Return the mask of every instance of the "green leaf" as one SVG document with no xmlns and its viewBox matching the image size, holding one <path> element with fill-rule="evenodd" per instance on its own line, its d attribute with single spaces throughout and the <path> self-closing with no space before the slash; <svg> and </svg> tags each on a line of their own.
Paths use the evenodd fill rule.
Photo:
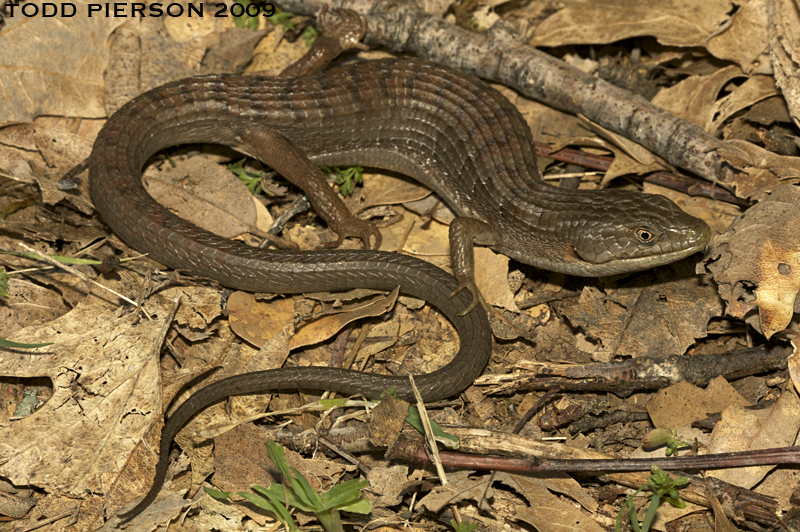
<svg viewBox="0 0 800 532">
<path fill-rule="evenodd" d="M 314 513 L 326 531 L 337 532 L 343 530 L 339 510 L 351 511 L 357 513 L 368 514 L 372 508 L 371 501 L 358 499 L 361 495 L 360 490 L 368 484 L 366 480 L 353 479 L 336 485 L 324 494 L 320 495 L 297 469 L 288 465 L 284 449 L 270 439 L 267 443 L 267 449 L 271 460 L 291 486 L 279 485 L 274 483 L 267 487 L 255 485 L 251 486 L 254 491 L 266 497 L 269 501 L 250 493 L 246 498 L 261 507 L 278 514 L 285 505 L 296 507 L 302 511 Z"/>
<path fill-rule="evenodd" d="M 49 257 L 57 261 L 65 264 L 88 265 L 98 265 L 103 262 L 93 259 L 86 259 L 56 255 L 46 255 Z M 0 251 L 0 254 L 10 255 L 37 260 L 43 260 L 39 255 L 32 253 L 26 253 L 6 251 Z"/>
<path fill-rule="evenodd" d="M 304 40 L 306 46 L 310 48 L 316 39 L 321 33 L 312 26 L 307 26 L 301 34 L 300 38 Z"/>
<path fill-rule="evenodd" d="M 262 173 L 250 172 L 243 167 L 248 158 L 244 158 L 236 162 L 229 164 L 226 168 L 237 176 L 253 195 L 260 194 L 262 190 L 261 183 Z"/>
<path fill-rule="evenodd" d="M 296 497 L 301 501 L 304 506 L 314 509 L 322 505 L 314 503 L 318 501 L 318 495 L 311 489 L 314 494 L 311 498 L 302 482 L 308 484 L 299 472 L 296 474 L 301 478 L 303 482 L 291 475 L 289 471 L 289 467 L 285 457 L 285 453 L 284 448 L 274 443 L 271 439 L 267 444 L 269 456 L 275 465 L 281 472 L 285 480 L 289 481 Z"/>
<path fill-rule="evenodd" d="M 279 470 L 285 478 L 290 479 L 288 465 L 285 456 L 285 452 L 282 446 L 277 445 L 272 439 L 267 442 L 267 447 L 268 453 L 272 462 Z"/>
<path fill-rule="evenodd" d="M 627 504 L 629 515 L 630 521 L 634 532 L 642 532 L 639 525 L 635 506 L 633 497 L 629 495 L 626 495 Z"/>
<path fill-rule="evenodd" d="M 683 476 L 676 479 L 673 481 L 672 485 L 676 487 L 681 486 L 687 485 L 689 482 L 689 478 L 685 476 Z"/>
<path fill-rule="evenodd" d="M 295 491 L 291 488 L 280 484 L 273 483 L 267 488 L 256 485 L 250 486 L 253 490 L 263 494 L 271 500 L 276 501 L 281 505 L 287 505 L 295 507 L 304 512 L 313 512 L 314 508 L 306 503 L 295 495 Z"/>
<path fill-rule="evenodd" d="M 203 486 L 203 488 L 207 494 L 214 498 L 219 499 L 229 499 L 233 494 L 233 492 L 226 492 L 217 490 Z"/>
<path fill-rule="evenodd" d="M 240 4 L 243 9 L 243 13 L 238 16 L 233 16 L 234 25 L 238 28 L 244 28 L 254 30 L 258 29 L 258 17 L 251 16 L 247 14 L 247 7 L 252 4 L 250 0 L 238 0 L 238 4 Z"/>
<path fill-rule="evenodd" d="M 271 499 L 268 501 L 256 495 L 243 492 L 238 493 L 253 504 L 272 513 L 286 526 L 293 531 L 297 531 L 299 530 L 295 524 L 291 515 L 288 511 L 282 504 Z"/>
<path fill-rule="evenodd" d="M 281 11 L 268 18 L 271 23 L 275 25 L 281 25 L 283 33 L 294 30 L 296 26 L 294 22 L 290 19 L 295 16 L 293 13 L 285 11 Z"/>
<path fill-rule="evenodd" d="M 382 399 L 386 396 L 387 392 L 391 396 L 396 398 L 396 386 L 394 386 L 389 389 L 382 392 L 381 391 L 380 399 Z"/>
<path fill-rule="evenodd" d="M 454 443 L 451 445 L 444 442 L 448 448 L 457 448 L 459 445 L 459 438 L 453 435 L 447 433 L 437 424 L 432 420 L 430 420 L 431 428 L 437 441 L 445 440 L 449 440 Z M 412 405 L 409 409 L 409 413 L 406 421 L 422 434 L 424 434 L 424 430 L 421 418 L 418 409 Z"/>
<path fill-rule="evenodd" d="M 681 509 L 686 507 L 686 503 L 679 497 L 676 498 L 672 497 L 664 497 L 664 500 L 673 506 Z"/>
<path fill-rule="evenodd" d="M 290 468 L 295 475 L 296 481 L 303 493 L 298 493 L 298 496 L 302 498 L 304 494 L 315 509 L 315 511 L 323 511 L 323 504 L 318 493 L 316 491 L 299 471 L 295 468 L 290 466 Z"/>
<path fill-rule="evenodd" d="M 43 347 L 48 346 L 53 344 L 51 343 L 43 343 L 31 344 L 21 343 L 15 342 L 0 338 L 0 347 L 7 348 L 21 348 L 25 349 Z"/>
<path fill-rule="evenodd" d="M 648 532 L 653 521 L 655 517 L 656 512 L 660 503 L 660 498 L 658 493 L 654 493 L 652 499 L 641 528 L 642 532 Z"/>
<path fill-rule="evenodd" d="M 347 398 L 337 398 L 333 399 L 322 399 L 318 401 L 321 406 L 326 409 L 342 406 L 350 399 Z"/>
<path fill-rule="evenodd" d="M 326 167 L 324 166 L 319 168 L 329 175 L 334 176 L 336 184 L 338 185 L 340 193 L 344 196 L 350 195 L 355 190 L 355 185 L 363 183 L 363 168 L 359 166 L 343 167 Z"/>
<path fill-rule="evenodd" d="M 364 499 L 359 499 L 346 505 L 339 507 L 339 510 L 353 513 L 364 514 L 364 515 L 369 514 L 372 510 L 372 502 L 368 500 Z"/>
<path fill-rule="evenodd" d="M 450 522 L 455 532 L 471 532 L 477 529 L 480 525 L 464 521 L 462 523 L 458 523 L 452 518 Z"/>
<path fill-rule="evenodd" d="M 328 532 L 342 532 L 343 529 L 339 512 L 334 510 L 324 511 L 315 512 L 316 515 L 323 527 Z"/>
<path fill-rule="evenodd" d="M 0 297 L 10 297 L 9 292 L 10 289 L 8 283 L 8 277 L 6 272 L 4 268 L 0 266 Z"/>
<path fill-rule="evenodd" d="M 329 491 L 321 495 L 322 510 L 327 510 L 349 503 L 361 495 L 360 491 L 370 483 L 366 480 L 352 479 L 333 486 Z"/>
</svg>

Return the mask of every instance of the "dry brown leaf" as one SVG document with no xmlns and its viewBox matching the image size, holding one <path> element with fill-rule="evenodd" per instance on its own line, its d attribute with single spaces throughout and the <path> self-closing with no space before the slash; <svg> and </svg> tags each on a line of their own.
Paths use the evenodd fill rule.
<svg viewBox="0 0 800 532">
<path fill-rule="evenodd" d="M 504 255 L 498 254 L 487 248 L 476 247 L 474 251 L 475 255 L 475 280 L 481 294 L 488 304 L 514 312 L 520 312 L 514 300 L 514 296 L 509 287 L 508 278 L 508 270 L 509 258 Z"/>
<path fill-rule="evenodd" d="M 409 465 L 398 464 L 387 467 L 381 466 L 371 468 L 367 475 L 369 485 L 364 491 L 366 498 L 372 501 L 375 508 L 382 508 L 394 506 L 401 503 L 405 494 L 412 489 L 419 487 L 422 481 L 409 479 Z"/>
<path fill-rule="evenodd" d="M 149 193 L 160 203 L 188 221 L 224 237 L 231 238 L 251 231 L 255 228 L 267 231 L 272 223 L 272 217 L 264 206 L 253 198 L 246 186 L 235 175 L 219 165 L 211 163 L 199 157 L 193 157 L 179 164 L 174 168 L 167 164 L 162 171 L 148 171 L 145 176 L 145 184 Z"/>
<path fill-rule="evenodd" d="M 224 31 L 212 34 L 218 42 L 210 45 L 203 59 L 201 73 L 238 73 L 243 71 L 245 66 L 251 62 L 255 45 L 266 36 L 262 31 L 254 31 L 248 28 L 231 27 Z M 270 32 L 275 27 L 268 23 L 265 29 Z M 179 30 L 188 27 L 181 23 Z M 205 20 L 201 19 L 201 24 L 209 24 Z M 172 19 L 168 19 L 165 24 L 169 23 Z M 262 17 L 259 21 L 265 21 Z"/>
<path fill-rule="evenodd" d="M 800 162 L 797 157 L 784 156 L 776 154 L 749 142 L 740 140 L 728 140 L 719 144 L 716 149 L 722 158 L 729 164 L 740 171 L 733 182 L 737 196 L 749 199 L 759 193 L 769 192 L 779 185 L 781 180 L 785 180 L 791 183 L 800 178 Z"/>
<path fill-rule="evenodd" d="M 269 457 L 266 445 L 269 439 L 264 430 L 251 424 L 243 424 L 215 438 L 214 459 L 216 470 L 213 480 L 214 485 L 224 491 L 239 491 L 252 492 L 250 486 L 254 484 L 266 486 L 273 482 L 282 483 L 283 479 Z M 327 460 L 307 459 L 289 449 L 285 449 L 286 460 L 290 467 L 296 468 L 309 482 L 314 489 L 324 492 L 340 481 L 343 475 L 356 469 L 354 465 L 346 465 Z M 262 525 L 272 519 L 265 519 L 265 514 L 250 505 L 242 504 L 237 507 Z"/>
<path fill-rule="evenodd" d="M 216 438 L 214 444 L 214 463 L 216 470 L 213 479 L 214 486 L 223 491 L 234 492 L 241 491 L 250 492 L 253 484 L 267 486 L 273 482 L 282 483 L 281 475 L 274 467 L 269 457 L 266 445 L 267 439 L 265 431 L 252 424 L 241 424 Z M 269 521 L 264 513 L 247 504 L 240 504 L 236 507 L 262 526 Z"/>
<path fill-rule="evenodd" d="M 578 509 L 572 504 L 551 493 L 548 479 L 517 475 L 503 475 L 502 480 L 513 487 L 528 500 L 530 506 L 517 506 L 514 517 L 535 527 L 538 532 L 560 532 L 566 530 L 599 532 L 603 530 L 590 516 Z"/>
<path fill-rule="evenodd" d="M 641 277 L 623 288 L 605 293 L 593 287 L 585 287 L 578 304 L 568 300 L 558 303 L 557 307 L 569 320 L 573 326 L 581 327 L 590 336 L 602 340 L 603 350 L 593 354 L 594 360 L 607 361 L 618 355 L 638 357 L 645 356 L 660 358 L 682 354 L 699 338 L 706 336 L 708 320 L 721 312 L 721 305 L 713 288 L 704 284 L 702 280 L 691 275 L 689 265 L 679 263 L 657 273 L 660 280 L 656 282 L 649 276 Z M 673 269 L 677 274 L 667 272 Z"/>
<path fill-rule="evenodd" d="M 733 405 L 723 411 L 721 420 L 715 425 L 707 451 L 711 453 L 722 453 L 785 447 L 793 445 L 800 430 L 800 401 L 793 391 L 787 390 L 774 405 L 771 409 L 749 410 L 739 405 Z M 706 474 L 734 485 L 749 489 L 756 485 L 770 471 L 776 467 L 773 465 L 711 470 Z"/>
<path fill-rule="evenodd" d="M 379 316 L 384 314 L 393 308 L 399 293 L 399 287 L 388 294 L 377 298 L 372 301 L 354 308 L 350 308 L 346 311 L 329 315 L 313 321 L 299 328 L 289 344 L 290 349 L 311 345 L 327 340 L 340 331 L 345 325 L 361 318 Z"/>
<path fill-rule="evenodd" d="M 656 392 L 647 403 L 647 410 L 655 427 L 675 429 L 706 418 L 712 413 L 719 413 L 732 404 L 749 406 L 750 402 L 743 397 L 722 377 L 718 377 L 711 380 L 706 388 L 702 389 L 684 381 Z"/>
<path fill-rule="evenodd" d="M 604 187 L 618 177 L 628 175 L 642 175 L 654 172 L 669 170 L 668 166 L 664 163 L 656 161 L 649 165 L 644 165 L 640 162 L 624 153 L 619 152 L 615 150 L 615 154 L 613 162 L 603 176 L 600 185 Z"/>
<path fill-rule="evenodd" d="M 613 161 L 601 180 L 601 186 L 605 186 L 619 176 L 632 174 L 639 175 L 651 172 L 665 170 L 668 166 L 650 152 L 639 145 L 603 128 L 590 123 L 584 119 L 582 123 L 604 138 L 579 136 L 566 137 L 564 136 L 553 139 L 552 149 L 553 153 L 568 146 L 579 146 L 601 148 L 597 150 L 585 150 L 591 153 L 599 153 L 606 155 L 608 151 L 614 155 Z"/>
<path fill-rule="evenodd" d="M 39 16 L 29 18 L 19 15 L 20 5 L 17 6 L 17 16 L 5 18 L 6 26 L 0 34 L 0 66 L 0 126 L 16 122 L 29 122 L 41 115 L 96 117 L 106 117 L 103 101 L 104 81 L 102 75 L 109 57 L 105 42 L 108 36 L 127 19 L 96 16 L 91 18 L 87 17 L 87 1 L 77 0 L 73 3 L 77 12 L 66 25 L 60 16 L 46 18 Z M 64 43 L 81 43 L 81 46 L 65 46 Z M 71 5 L 54 3 L 52 7 Z"/>
<path fill-rule="evenodd" d="M 711 504 L 711 507 L 714 513 L 714 532 L 737 532 L 739 529 L 730 520 L 725 513 L 725 511 L 722 505 L 711 489 L 707 489 L 706 494 Z"/>
<path fill-rule="evenodd" d="M 752 324 L 761 330 L 768 338 L 788 325 L 793 316 L 795 299 L 800 291 L 800 242 L 800 192 L 796 186 L 782 185 L 734 222 L 726 233 L 717 237 L 712 244 L 704 262 L 706 270 L 712 273 L 718 285 L 719 294 L 727 303 L 726 313 L 737 318 L 745 318 L 751 310 L 758 308 L 760 321 Z"/>
<path fill-rule="evenodd" d="M 134 326 L 128 316 L 118 317 L 115 311 L 100 309 L 90 298 L 51 323 L 25 328 L 8 339 L 19 342 L 55 342 L 51 346 L 30 351 L 27 356 L 3 357 L 0 361 L 0 375 L 24 377 L 44 376 L 53 382 L 53 395 L 35 414 L 13 422 L 0 424 L 0 474 L 18 485 L 33 485 L 81 497 L 88 492 L 105 493 L 124 467 L 129 456 L 151 423 L 162 416 L 161 383 L 158 360 L 152 345 L 163 324 L 160 320 L 144 320 Z M 158 315 L 165 316 L 168 309 L 163 307 Z"/>
<path fill-rule="evenodd" d="M 7 298 L 0 307 L 0 321 L 3 325 L 0 331 L 0 336 L 6 338 L 22 328 L 48 322 L 65 314 L 70 310 L 63 300 L 62 296 L 55 290 L 40 285 L 25 278 L 14 277 L 8 279 Z"/>
<path fill-rule="evenodd" d="M 636 0 L 569 0 L 560 3 L 563 7 L 538 25 L 530 44 L 534 46 L 560 46 L 570 44 L 605 44 L 629 38 L 650 35 L 655 36 L 661 44 L 677 46 L 703 46 L 707 37 L 719 28 L 729 17 L 730 3 L 726 0 L 711 0 L 700 2 L 693 0 L 668 0 L 657 2 L 643 2 Z"/>
<path fill-rule="evenodd" d="M 273 31 L 262 39 L 256 47 L 251 63 L 245 70 L 245 73 L 274 76 L 279 74 L 284 68 L 302 57 L 308 49 L 303 39 L 298 39 L 291 43 L 287 42 L 282 31 Z"/>
<path fill-rule="evenodd" d="M 440 512 L 445 506 L 469 500 L 477 502 L 486 511 L 492 509 L 487 501 L 496 498 L 501 491 L 491 485 L 495 482 L 501 482 L 510 487 L 526 498 L 532 508 L 517 506 L 516 511 L 531 519 L 539 530 L 589 530 L 598 532 L 602 530 L 592 519 L 569 503 L 552 494 L 550 490 L 566 494 L 575 493 L 581 501 L 591 507 L 595 505 L 591 497 L 574 481 L 565 476 L 557 475 L 551 487 L 548 478 L 533 478 L 511 475 L 503 472 L 472 479 L 470 471 L 460 471 L 448 475 L 448 486 L 438 486 L 420 501 L 419 505 L 433 512 Z M 538 528 L 546 523 L 549 518 L 552 528 Z"/>
<path fill-rule="evenodd" d="M 795 124 L 800 128 L 800 78 L 797 74 L 800 63 L 800 11 L 796 0 L 767 0 L 767 6 L 770 49 L 773 69 L 776 83 L 781 89 L 789 107 L 790 113 Z"/>
<path fill-rule="evenodd" d="M 408 253 L 450 271 L 449 238 L 449 226 L 434 220 L 426 224 L 422 223 L 419 216 L 409 210 L 404 210 L 402 221 L 381 230 L 384 239 L 379 249 L 383 251 L 391 251 Z"/>
<path fill-rule="evenodd" d="M 81 181 L 80 194 L 76 194 L 72 191 L 68 192 L 58 189 L 58 181 L 62 176 L 63 169 L 73 167 L 88 157 L 91 152 L 92 142 L 81 136 L 73 134 L 64 129 L 63 122 L 49 128 L 41 118 L 36 120 L 37 127 L 31 136 L 34 140 L 41 155 L 54 170 L 33 176 L 42 191 L 42 201 L 49 205 L 54 205 L 61 201 L 66 200 L 83 213 L 90 216 L 94 213 L 94 207 L 90 200 L 88 190 L 88 183 L 85 179 Z"/>
<path fill-rule="evenodd" d="M 213 447 L 206 445 L 208 440 L 228 431 L 241 421 L 264 412 L 271 402 L 271 395 L 232 396 L 228 402 L 214 405 L 200 412 L 180 430 L 175 440 L 191 459 L 193 486 L 198 487 L 214 469 L 212 458 Z M 287 326 L 282 329 L 259 350 L 255 350 L 243 344 L 226 359 L 220 370 L 214 373 L 214 380 L 248 372 L 279 368 L 284 364 L 289 352 L 288 345 L 289 339 L 294 333 L 293 327 Z M 180 404 L 200 388 L 211 382 L 203 380 L 174 399 L 174 404 Z"/>
<path fill-rule="evenodd" d="M 227 310 L 230 315 L 230 322 L 232 330 L 238 335 L 257 347 L 261 347 L 277 334 L 283 327 L 293 324 L 295 320 L 295 306 L 293 298 L 280 298 L 269 301 L 258 301 L 252 293 L 236 291 L 227 300 Z"/>
<path fill-rule="evenodd" d="M 616 146 L 624 153 L 645 167 L 649 167 L 658 162 L 658 158 L 649 151 L 638 144 L 610 130 L 592 122 L 583 116 L 578 116 L 582 124 L 602 138 Z M 608 148 L 603 141 L 600 146 Z M 662 166 L 658 169 L 663 169 L 666 167 Z M 569 143 L 580 144 L 577 142 L 571 142 Z"/>
<path fill-rule="evenodd" d="M 589 512 L 597 512 L 599 506 L 597 501 L 590 492 L 583 487 L 573 478 L 565 473 L 551 472 L 542 480 L 550 491 L 565 495 L 576 501 Z"/>
<path fill-rule="evenodd" d="M 749 168 L 764 169 L 768 170 L 779 179 L 800 178 L 800 159 L 796 157 L 781 156 L 749 142 L 734 139 L 722 142 L 716 149 L 722 158 L 736 168 L 744 171 Z M 747 182 L 737 182 L 737 189 L 747 185 Z M 737 194 L 741 197 L 749 197 L 741 194 Z M 777 179 L 770 182 L 777 184 Z"/>
<path fill-rule="evenodd" d="M 768 53 L 767 6 L 768 0 L 751 0 L 742 3 L 732 17 L 729 24 L 709 38 L 706 44 L 707 50 L 717 58 L 733 61 L 739 65 L 745 73 L 750 74 L 757 73 L 769 75 L 772 71 Z"/>
<path fill-rule="evenodd" d="M 475 479 L 470 478 L 472 472 L 468 471 L 458 471 L 448 474 L 448 484 L 445 486 L 437 486 L 428 494 L 418 502 L 418 506 L 433 512 L 438 513 L 447 506 L 453 504 L 457 504 L 463 501 L 481 501 L 485 496 L 486 490 L 490 488 L 493 480 L 490 476 L 485 476 Z"/>
<path fill-rule="evenodd" d="M 263 346 L 284 327 L 295 322 L 295 311 L 294 300 L 288 297 L 265 302 L 256 300 L 252 294 L 244 292 L 235 292 L 228 300 L 228 310 L 231 315 L 231 327 L 240 336 L 257 347 Z M 294 349 L 319 343 L 329 339 L 341 330 L 345 325 L 361 318 L 378 316 L 384 314 L 394 306 L 399 292 L 399 288 L 386 295 L 377 297 L 366 303 L 359 303 L 344 310 L 314 320 L 300 327 L 289 343 L 289 349 Z"/>
<path fill-rule="evenodd" d="M 730 92 L 715 102 L 713 109 L 712 121 L 705 129 L 711 133 L 715 133 L 734 115 L 745 109 L 750 107 L 761 101 L 779 94 L 778 90 L 772 77 L 760 75 L 750 77 L 738 87 L 731 83 L 725 88 Z"/>
<path fill-rule="evenodd" d="M 662 89 L 653 99 L 652 103 L 669 111 L 679 117 L 699 125 L 709 133 L 713 133 L 712 127 L 717 110 L 717 101 L 720 91 L 733 79 L 744 75 L 738 66 L 728 66 L 705 76 L 692 76 L 670 87 Z"/>
<path fill-rule="evenodd" d="M 365 175 L 364 184 L 364 193 L 365 199 L 360 209 L 362 211 L 366 209 L 380 205 L 395 205 L 408 202 L 417 201 L 430 195 L 431 193 L 429 189 L 412 180 L 380 174 L 371 174 Z"/>
<path fill-rule="evenodd" d="M 791 500 L 793 490 L 786 489 L 789 486 L 797 486 L 800 482 L 800 471 L 793 467 L 783 467 L 772 470 L 757 486 L 755 490 L 760 494 L 773 497 L 779 501 L 781 510 L 785 512 L 790 511 L 793 507 Z M 800 442 L 796 440 L 794 444 L 796 447 Z"/>
</svg>

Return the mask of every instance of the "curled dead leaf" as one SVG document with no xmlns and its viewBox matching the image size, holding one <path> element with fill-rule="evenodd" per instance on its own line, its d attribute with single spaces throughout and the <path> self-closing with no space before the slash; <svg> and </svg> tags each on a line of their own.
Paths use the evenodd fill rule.
<svg viewBox="0 0 800 532">
<path fill-rule="evenodd" d="M 783 185 L 776 188 L 765 200 L 751 208 L 731 225 L 728 231 L 715 239 L 705 260 L 705 268 L 712 273 L 719 286 L 718 291 L 727 304 L 726 312 L 734 317 L 743 318 L 754 308 L 759 308 L 760 323 L 753 323 L 768 338 L 788 325 L 794 312 L 794 303 L 800 289 L 800 213 L 800 189 L 790 185 Z"/>
</svg>

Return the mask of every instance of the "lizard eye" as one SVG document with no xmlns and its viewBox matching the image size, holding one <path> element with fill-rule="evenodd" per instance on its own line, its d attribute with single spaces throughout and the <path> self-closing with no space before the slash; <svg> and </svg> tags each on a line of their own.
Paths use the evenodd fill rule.
<svg viewBox="0 0 800 532">
<path fill-rule="evenodd" d="M 650 230 L 646 228 L 640 227 L 635 230 L 635 234 L 638 241 L 643 244 L 650 244 L 654 242 L 655 236 Z"/>
</svg>

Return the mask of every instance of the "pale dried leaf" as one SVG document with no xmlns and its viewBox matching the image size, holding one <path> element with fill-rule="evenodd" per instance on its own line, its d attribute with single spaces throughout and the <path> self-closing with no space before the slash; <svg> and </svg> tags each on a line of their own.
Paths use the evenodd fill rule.
<svg viewBox="0 0 800 532">
<path fill-rule="evenodd" d="M 733 15 L 729 25 L 708 39 L 706 46 L 707 50 L 717 58 L 732 61 L 738 64 L 746 74 L 758 73 L 763 74 L 771 74 L 772 68 L 769 57 L 768 47 L 769 39 L 767 27 L 767 4 L 769 0 L 750 0 L 739 5 L 738 11 Z"/>
<path fill-rule="evenodd" d="M 768 338 L 788 325 L 793 316 L 795 299 L 800 291 L 800 216 L 800 190 L 795 186 L 783 185 L 778 187 L 763 201 L 751 208 L 731 225 L 728 231 L 714 240 L 704 261 L 706 269 L 714 275 L 720 295 L 727 303 L 726 313 L 742 319 L 753 309 L 758 308 L 760 321 L 757 325 Z"/>
<path fill-rule="evenodd" d="M 739 529 L 730 520 L 725 513 L 725 511 L 718 499 L 714 494 L 712 490 L 708 488 L 707 495 L 714 513 L 714 532 L 737 532 Z"/>
<path fill-rule="evenodd" d="M 402 251 L 432 263 L 447 270 L 450 268 L 449 233 L 449 226 L 434 221 L 424 224 L 418 215 L 410 211 L 404 211 L 402 221 L 381 230 L 383 240 L 379 250 L 386 251 Z"/>
<path fill-rule="evenodd" d="M 0 474 L 18 485 L 36 485 L 51 491 L 59 490 L 77 497 L 84 496 L 87 492 L 105 493 L 126 464 L 128 457 L 152 422 L 162 416 L 159 364 L 152 345 L 163 323 L 157 320 L 146 320 L 134 325 L 128 317 L 116 317 L 116 311 L 100 309 L 89 299 L 70 312 L 47 324 L 23 329 L 8 339 L 19 342 L 56 342 L 52 346 L 32 350 L 30 356 L 0 358 L 0 375 L 24 377 L 45 376 L 53 382 L 53 395 L 34 415 L 0 426 Z M 168 308 L 162 308 L 158 315 L 165 316 Z"/>
<path fill-rule="evenodd" d="M 227 310 L 230 315 L 230 321 L 231 327 L 235 333 L 257 347 L 263 346 L 279 332 L 283 327 L 293 324 L 295 320 L 295 306 L 293 298 L 280 298 L 269 301 L 257 300 L 254 295 L 246 292 L 236 291 L 227 300 Z"/>
<path fill-rule="evenodd" d="M 770 0 L 767 4 L 769 24 L 769 39 L 772 64 L 776 83 L 781 89 L 789 107 L 790 113 L 795 124 L 800 127 L 800 78 L 797 74 L 800 64 L 800 12 L 796 0 Z"/>
<path fill-rule="evenodd" d="M 787 390 L 770 409 L 748 410 L 739 405 L 733 405 L 724 411 L 721 419 L 714 428 L 708 448 L 708 453 L 722 453 L 785 447 L 793 445 L 800 430 L 800 401 L 793 391 Z M 734 485 L 748 489 L 756 485 L 775 465 L 766 465 L 740 468 L 711 470 L 706 474 Z"/>
<path fill-rule="evenodd" d="M 481 501 L 483 498 L 487 489 L 491 487 L 492 480 L 491 476 L 486 476 L 475 479 L 468 478 L 471 472 L 467 471 L 458 471 L 448 475 L 449 484 L 445 486 L 437 486 L 427 495 L 419 501 L 418 506 L 433 512 L 437 513 L 447 506 L 453 504 L 457 504 L 463 501 Z"/>
<path fill-rule="evenodd" d="M 732 79 L 743 76 L 742 70 L 735 66 L 728 66 L 706 76 L 692 76 L 670 87 L 662 89 L 653 99 L 652 103 L 669 111 L 679 117 L 701 126 L 709 133 L 713 133 L 712 127 L 716 112 L 716 104 L 719 93 Z"/>
<path fill-rule="evenodd" d="M 268 230 L 272 222 L 272 217 L 263 205 L 255 200 L 245 185 L 233 174 L 220 165 L 211 163 L 199 157 L 194 157 L 179 164 L 174 168 L 168 164 L 160 171 L 148 171 L 145 176 L 145 182 L 148 192 L 158 201 L 181 217 L 201 227 L 227 238 L 233 237 L 252 230 L 257 227 L 263 230 Z"/>
<path fill-rule="evenodd" d="M 387 467 L 381 466 L 371 468 L 367 475 L 367 479 L 370 483 L 364 492 L 367 498 L 373 502 L 373 507 L 377 508 L 394 506 L 401 503 L 404 495 L 415 488 L 420 487 L 421 481 L 409 479 L 409 465 L 398 464 Z"/>
<path fill-rule="evenodd" d="M 287 66 L 302 57 L 308 50 L 304 39 L 298 39 L 292 43 L 287 42 L 282 31 L 273 31 L 258 43 L 253 55 L 253 59 L 249 66 L 245 69 L 245 73 L 263 75 L 276 76 Z"/>
<path fill-rule="evenodd" d="M 658 160 L 651 152 L 640 145 L 618 134 L 590 121 L 584 116 L 579 117 L 584 125 L 599 136 L 609 141 L 619 148 L 626 154 L 638 162 L 642 165 L 647 167 L 655 164 Z M 664 169 L 663 165 L 660 169 Z"/>
<path fill-rule="evenodd" d="M 103 72 L 109 57 L 105 44 L 107 37 L 126 19 L 87 15 L 87 1 L 77 0 L 71 3 L 52 3 L 52 8 L 75 6 L 75 14 L 66 25 L 62 16 L 48 17 L 37 16 L 28 18 L 20 15 L 20 5 L 16 6 L 16 16 L 6 18 L 6 26 L 0 34 L 0 105 L 0 126 L 15 122 L 29 122 L 41 115 L 92 117 L 105 117 L 106 112 L 103 106 Z M 81 43 L 81 46 L 65 46 L 64 43 Z M 31 7 L 43 8 L 41 4 L 31 4 Z"/>
<path fill-rule="evenodd" d="M 647 404 L 647 410 L 655 427 L 673 429 L 704 419 L 711 413 L 719 413 L 732 404 L 750 406 L 749 402 L 743 397 L 722 377 L 718 377 L 711 380 L 705 390 L 684 381 L 658 391 L 651 398 Z"/>
<path fill-rule="evenodd" d="M 380 205 L 395 205 L 403 203 L 421 200 L 431 194 L 429 189 L 412 180 L 380 174 L 371 174 L 365 176 L 364 183 L 364 192 L 365 200 L 360 209 L 361 210 Z"/>
<path fill-rule="evenodd" d="M 399 293 L 399 286 L 389 294 L 375 298 L 371 301 L 353 308 L 349 308 L 346 312 L 341 312 L 326 316 L 300 327 L 289 344 L 290 349 L 316 344 L 330 338 L 340 331 L 347 324 L 362 318 L 379 316 L 384 314 L 393 308 Z"/>
<path fill-rule="evenodd" d="M 711 123 L 705 127 L 711 133 L 715 133 L 734 115 L 747 108 L 761 101 L 778 94 L 779 92 L 772 77 L 759 75 L 750 77 L 740 86 L 731 86 L 727 87 L 730 93 L 716 101 L 712 108 L 713 113 Z"/>
<path fill-rule="evenodd" d="M 515 518 L 533 526 L 540 532 L 557 532 L 574 531 L 599 532 L 603 530 L 590 516 L 578 509 L 572 504 L 551 493 L 545 480 L 539 478 L 516 475 L 508 475 L 505 481 L 513 480 L 516 489 L 521 492 L 530 503 L 529 507 L 517 506 Z"/>
<path fill-rule="evenodd" d="M 691 0 L 669 0 L 657 2 L 641 2 L 637 0 L 571 0 L 558 4 L 565 6 L 539 25 L 530 44 L 534 46 L 560 46 L 570 44 L 605 44 L 629 38 L 650 35 L 655 36 L 661 44 L 677 46 L 702 46 L 708 37 L 729 18 L 730 3 L 725 0 L 713 0 L 698 2 Z"/>
<path fill-rule="evenodd" d="M 498 254 L 487 248 L 475 247 L 475 280 L 481 294 L 488 304 L 514 312 L 520 312 L 514 300 L 514 296 L 509 287 L 508 278 L 508 268 L 509 258 L 503 255 Z"/>
<path fill-rule="evenodd" d="M 793 353 L 788 359 L 788 371 L 794 385 L 795 389 L 800 389 L 800 354 L 798 354 L 797 342 L 796 339 L 792 341 Z"/>
</svg>

